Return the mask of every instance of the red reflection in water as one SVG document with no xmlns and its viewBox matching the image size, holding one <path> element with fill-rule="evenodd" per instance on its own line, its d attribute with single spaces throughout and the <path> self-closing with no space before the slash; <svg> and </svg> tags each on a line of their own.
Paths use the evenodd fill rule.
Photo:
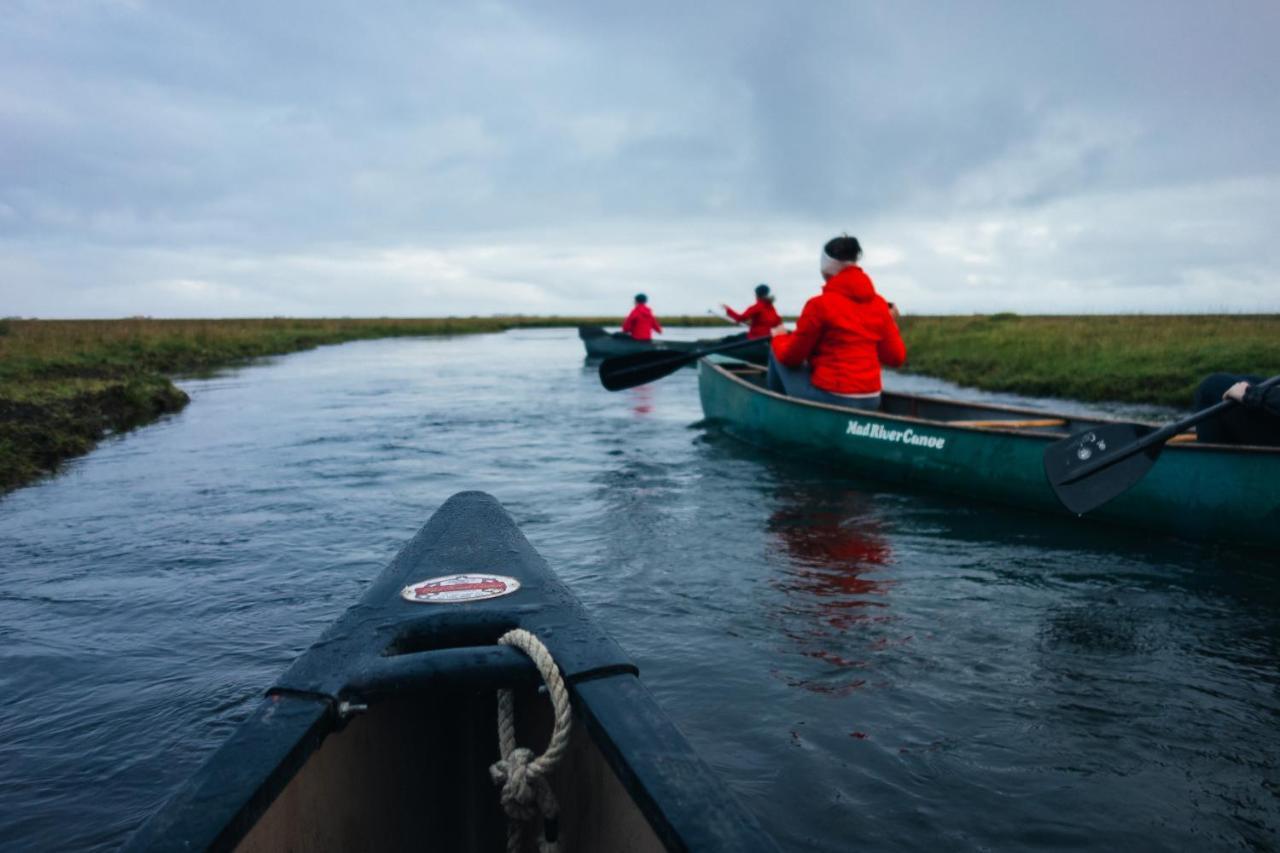
<svg viewBox="0 0 1280 853">
<path fill-rule="evenodd" d="M 875 618 L 864 610 L 889 606 L 884 599 L 893 584 L 880 576 L 892 557 L 891 547 L 879 534 L 879 520 L 855 517 L 847 520 L 833 513 L 808 513 L 791 519 L 776 513 L 770 526 L 793 562 L 790 572 L 776 583 L 789 597 L 788 606 L 799 612 L 815 613 L 826 625 L 844 631 L 854 623 Z"/>
<path fill-rule="evenodd" d="M 895 641 L 871 634 L 882 624 L 893 621 L 888 597 L 894 583 L 883 576 L 892 559 L 892 550 L 872 506 L 861 500 L 838 511 L 817 510 L 805 504 L 805 496 L 799 494 L 793 504 L 774 513 L 768 526 L 791 561 L 786 574 L 773 583 L 786 596 L 779 612 L 783 633 L 800 647 L 800 654 L 827 665 L 821 673 L 806 672 L 800 677 L 776 673 L 790 685 L 825 694 L 843 696 L 867 685 L 867 678 L 848 676 L 871 669 L 870 659 Z"/>
<path fill-rule="evenodd" d="M 653 405 L 654 393 L 651 385 L 647 384 L 630 389 L 630 395 L 632 410 L 635 414 L 643 416 L 649 415 L 653 410 Z"/>
</svg>

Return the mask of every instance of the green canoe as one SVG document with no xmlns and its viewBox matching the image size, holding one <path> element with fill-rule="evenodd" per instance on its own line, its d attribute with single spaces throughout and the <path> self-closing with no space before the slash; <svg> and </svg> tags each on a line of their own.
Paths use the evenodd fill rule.
<svg viewBox="0 0 1280 853">
<path fill-rule="evenodd" d="M 904 394 L 884 393 L 881 411 L 869 412 L 791 398 L 766 390 L 762 368 L 718 357 L 699 362 L 699 387 L 704 414 L 734 436 L 769 448 L 786 446 L 820 455 L 822 460 L 877 479 L 920 485 L 941 491 L 1061 515 L 1070 515 L 1057 500 L 1044 474 L 1042 459 L 1045 447 L 1069 434 L 1107 422 L 1029 409 L 955 401 Z M 1215 445 L 1171 441 L 1150 471 L 1135 487 L 1085 517 L 1199 539 L 1213 539 L 1280 549 L 1280 448 Z"/>
</svg>

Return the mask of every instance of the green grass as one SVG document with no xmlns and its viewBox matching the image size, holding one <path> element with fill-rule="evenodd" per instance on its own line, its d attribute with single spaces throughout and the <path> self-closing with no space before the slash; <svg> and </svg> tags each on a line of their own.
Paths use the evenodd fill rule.
<svg viewBox="0 0 1280 853">
<path fill-rule="evenodd" d="M 171 374 L 207 370 L 252 358 L 360 339 L 495 332 L 515 328 L 550 327 L 582 324 L 619 325 L 621 318 L 606 318 L 492 317 L 401 319 L 316 319 L 164 320 L 142 319 L 63 321 L 6 320 L 7 333 L 0 334 L 0 395 L 11 385 L 64 377 L 116 377 L 141 373 Z M 708 317 L 666 317 L 668 324 L 679 326 L 728 325 L 723 321 Z"/>
<path fill-rule="evenodd" d="M 87 452 L 102 436 L 137 426 L 184 407 L 188 398 L 168 377 L 212 370 L 255 358 L 359 339 L 496 332 L 514 328 L 619 324 L 618 317 L 575 318 L 514 316 L 410 319 L 111 320 L 107 321 L 0 321 L 0 493 L 55 469 L 62 460 Z M 908 369 L 984 389 L 1096 401 L 1109 400 L 1187 406 L 1198 380 L 1217 370 L 1268 375 L 1280 374 L 1280 316 L 1170 316 L 1032 317 L 998 314 L 966 317 L 904 317 L 902 325 L 909 352 Z M 726 326 L 725 321 L 709 316 L 661 318 L 672 326 Z"/>
<path fill-rule="evenodd" d="M 619 325 L 621 317 L 573 318 L 512 316 L 508 317 L 331 319 L 163 320 L 147 319 L 63 321 L 0 320 L 0 494 L 55 469 L 62 460 L 87 452 L 103 436 L 146 423 L 185 406 L 188 397 L 169 380 L 170 376 L 205 372 L 260 357 L 360 339 L 497 332 L 514 328 L 586 324 Z M 669 325 L 726 326 L 724 321 L 704 316 L 663 318 Z"/>
<path fill-rule="evenodd" d="M 1218 371 L 1272 375 L 1280 373 L 1280 315 L 1244 316 L 1028 316 L 998 314 L 963 317 L 903 317 L 902 330 L 908 349 L 908 370 L 983 389 L 1091 401 L 1140 402 L 1189 408 L 1195 387 L 1204 375 Z"/>
</svg>

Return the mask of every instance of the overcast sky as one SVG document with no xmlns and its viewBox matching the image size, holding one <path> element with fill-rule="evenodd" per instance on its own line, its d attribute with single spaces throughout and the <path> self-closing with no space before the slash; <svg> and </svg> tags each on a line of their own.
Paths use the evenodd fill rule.
<svg viewBox="0 0 1280 853">
<path fill-rule="evenodd" d="M 746 305 L 757 281 L 772 283 L 786 312 L 819 290 L 818 251 L 827 238 L 845 231 L 863 240 L 866 268 L 882 293 L 910 312 L 1280 312 L 1280 6 L 1272 0 L 1132 2 L 799 2 L 481 3 L 171 2 L 0 0 L 0 315 L 55 317 L 622 313 L 641 289 L 659 314 L 700 313 L 723 301 Z"/>
</svg>

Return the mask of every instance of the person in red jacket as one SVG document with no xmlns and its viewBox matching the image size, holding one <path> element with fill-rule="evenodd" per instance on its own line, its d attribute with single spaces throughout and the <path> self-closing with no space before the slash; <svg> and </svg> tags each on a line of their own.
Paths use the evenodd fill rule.
<svg viewBox="0 0 1280 853">
<path fill-rule="evenodd" d="M 896 309 L 877 294 L 871 280 L 857 264 L 862 252 L 858 239 L 846 235 L 832 239 L 824 246 L 820 268 L 825 281 L 822 293 L 807 302 L 792 333 L 773 336 L 768 381 L 770 389 L 793 396 L 870 410 L 879 408 L 881 389 L 881 365 L 897 367 L 905 363 L 906 351 L 896 323 Z"/>
<path fill-rule="evenodd" d="M 622 324 L 622 333 L 629 336 L 638 341 L 651 341 L 654 332 L 661 334 L 663 330 L 647 304 L 647 296 L 642 293 L 635 295 L 635 306 Z"/>
<path fill-rule="evenodd" d="M 772 334 L 772 329 L 782 325 L 782 320 L 773 305 L 774 299 L 767 284 L 761 283 L 755 288 L 756 302 L 740 314 L 725 304 L 721 305 L 728 317 L 736 323 L 748 323 L 747 339 L 766 338 Z"/>
</svg>

